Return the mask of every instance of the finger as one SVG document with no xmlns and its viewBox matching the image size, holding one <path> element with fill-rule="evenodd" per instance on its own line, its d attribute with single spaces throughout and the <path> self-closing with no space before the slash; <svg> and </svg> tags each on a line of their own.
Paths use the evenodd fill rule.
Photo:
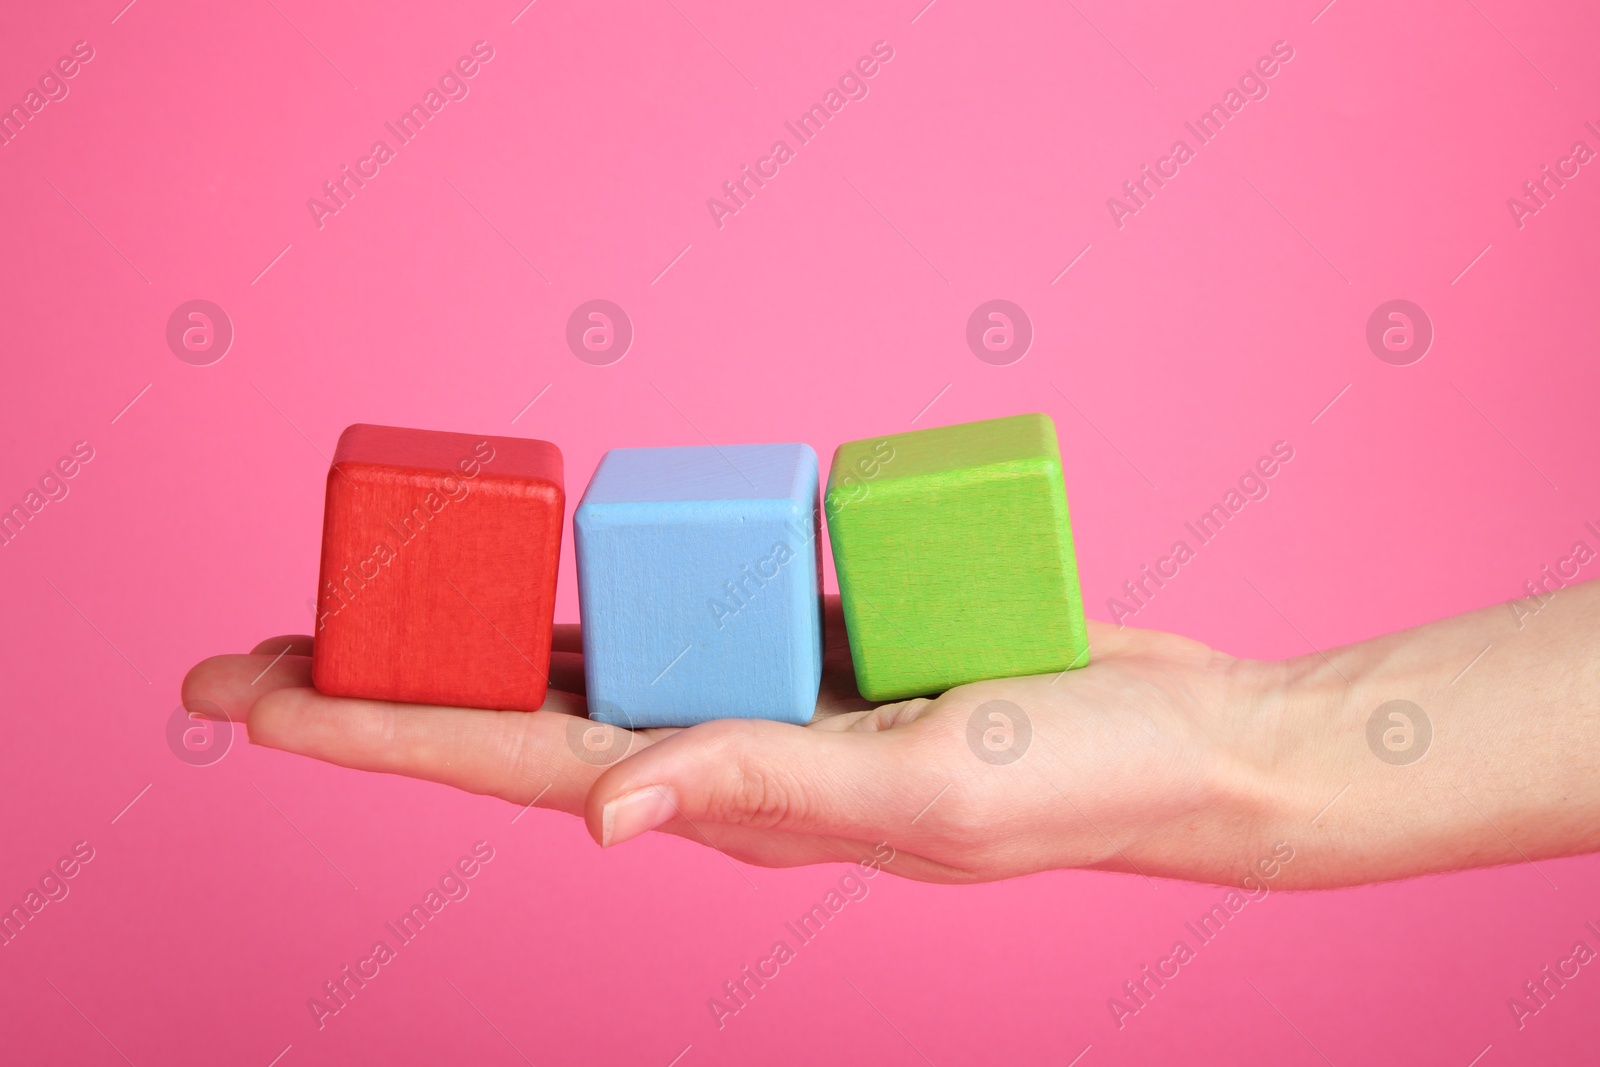
<svg viewBox="0 0 1600 1067">
<path fill-rule="evenodd" d="M 211 656 L 190 669 L 181 686 L 180 695 L 184 707 L 193 715 L 205 718 L 244 721 L 251 707 L 260 697 L 273 690 L 286 687 L 308 687 L 312 685 L 310 656 L 288 654 L 276 655 L 264 654 Z"/>
<path fill-rule="evenodd" d="M 858 865 L 857 877 L 863 879 L 875 877 L 877 872 L 886 872 L 910 879 L 935 883 L 964 884 L 993 880 L 995 876 L 936 861 L 903 849 L 897 849 L 882 840 L 875 843 L 727 826 L 684 829 L 680 819 L 661 829 L 711 846 L 742 862 L 763 867 L 791 867 L 804 865 L 845 863 Z"/>
<path fill-rule="evenodd" d="M 275 688 L 313 688 L 311 658 L 305 655 L 253 653 L 249 655 L 222 655 L 208 658 L 190 670 L 181 687 L 181 702 L 191 714 L 204 718 L 244 721 L 254 703 Z M 581 697 L 582 667 L 571 656 L 553 658 L 550 673 L 551 685 L 544 707 L 574 714 L 584 714 L 582 701 L 574 698 L 574 688 Z"/>
<path fill-rule="evenodd" d="M 769 868 L 783 868 L 821 864 L 851 864 L 859 866 L 857 871 L 847 872 L 865 881 L 884 871 L 915 880 L 944 883 L 969 883 L 991 879 L 978 873 L 942 863 L 890 846 L 885 842 L 869 843 L 845 838 L 813 836 L 779 831 L 710 824 L 692 825 L 680 818 L 662 826 L 661 830 L 713 848 L 742 863 Z"/>
<path fill-rule="evenodd" d="M 650 743 L 648 738 L 583 719 L 581 698 L 551 690 L 544 710 L 529 712 L 475 710 L 330 697 L 309 688 L 279 688 L 261 696 L 248 716 L 250 743 L 296 753 L 354 769 L 405 775 L 511 801 L 579 812 L 589 787 L 605 768 L 584 755 L 581 733 L 597 729 L 610 738 L 588 751 L 620 754 Z"/>
<path fill-rule="evenodd" d="M 260 642 L 251 650 L 253 654 L 262 654 L 277 655 L 283 653 L 304 656 L 312 655 L 313 639 L 310 635 L 282 635 L 266 639 Z"/>
<path fill-rule="evenodd" d="M 574 756 L 569 747 L 575 723 L 612 732 L 635 749 L 651 744 L 650 735 L 635 734 L 550 711 L 530 713 L 478 711 L 325 697 L 309 689 L 281 688 L 260 700 L 248 723 L 251 742 L 366 771 L 401 774 L 504 799 L 515 804 L 580 813 L 587 793 L 604 768 Z M 970 875 L 878 844 L 750 827 L 703 824 L 679 817 L 664 829 L 748 863 L 775 868 L 826 863 L 858 863 L 929 881 L 967 881 Z"/>
<path fill-rule="evenodd" d="M 685 729 L 611 767 L 597 781 L 583 810 L 590 832 L 602 845 L 616 844 L 679 817 L 697 824 L 718 824 L 863 840 L 882 840 L 884 826 L 906 826 L 941 784 L 930 766 L 917 758 L 917 746 L 909 731 L 870 733 L 821 731 L 761 720 L 721 720 Z"/>
</svg>

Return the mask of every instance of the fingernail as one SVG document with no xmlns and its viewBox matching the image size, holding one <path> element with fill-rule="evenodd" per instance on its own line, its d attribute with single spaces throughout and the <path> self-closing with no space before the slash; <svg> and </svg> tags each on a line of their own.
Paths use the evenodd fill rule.
<svg viewBox="0 0 1600 1067">
<path fill-rule="evenodd" d="M 603 807 L 601 844 L 604 848 L 624 841 L 656 828 L 677 815 L 676 794 L 670 786 L 651 785 L 630 791 L 606 803 Z"/>
<path fill-rule="evenodd" d="M 185 711 L 190 718 L 198 718 L 219 721 L 227 720 L 229 717 L 220 706 L 213 702 L 201 699 L 195 699 L 184 702 Z"/>
</svg>

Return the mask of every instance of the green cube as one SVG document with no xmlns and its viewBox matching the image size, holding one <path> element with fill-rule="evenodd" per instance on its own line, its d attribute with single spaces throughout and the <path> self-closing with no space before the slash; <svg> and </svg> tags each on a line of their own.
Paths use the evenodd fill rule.
<svg viewBox="0 0 1600 1067">
<path fill-rule="evenodd" d="M 835 452 L 824 502 L 857 682 L 863 697 L 883 701 L 940 693 L 954 686 L 985 679 L 1058 672 L 1088 664 L 1089 651 L 1055 426 L 1047 414 L 1029 414 L 847 442 Z"/>
</svg>

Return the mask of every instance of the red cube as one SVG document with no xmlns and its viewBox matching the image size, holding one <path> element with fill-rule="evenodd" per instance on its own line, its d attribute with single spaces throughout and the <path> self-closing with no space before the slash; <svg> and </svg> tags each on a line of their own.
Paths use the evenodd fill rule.
<svg viewBox="0 0 1600 1067">
<path fill-rule="evenodd" d="M 558 559 L 565 502 L 561 451 L 550 442 L 355 424 L 341 435 L 327 481 L 313 669 L 315 688 L 329 695 L 495 709 L 536 710 L 547 691 Z"/>
</svg>

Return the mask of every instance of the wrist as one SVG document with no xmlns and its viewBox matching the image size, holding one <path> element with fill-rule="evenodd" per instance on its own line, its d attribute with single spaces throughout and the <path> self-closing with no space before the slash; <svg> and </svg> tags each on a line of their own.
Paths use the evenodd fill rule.
<svg viewBox="0 0 1600 1067">
<path fill-rule="evenodd" d="M 1193 751 L 1207 753 L 1187 788 L 1164 791 L 1173 804 L 1132 852 L 1140 871 L 1245 888 L 1262 885 L 1275 889 L 1304 883 L 1297 869 L 1307 838 L 1306 828 L 1333 792 L 1318 783 L 1331 773 L 1321 762 L 1323 725 L 1336 717 L 1337 697 L 1330 687 L 1300 676 L 1293 663 L 1237 659 L 1213 652 L 1195 667 L 1185 687 L 1204 737 Z"/>
<path fill-rule="evenodd" d="M 1340 769 L 1326 740 L 1332 725 L 1342 719 L 1345 684 L 1336 671 L 1320 660 L 1236 660 L 1229 667 L 1228 707 L 1241 710 L 1227 795 L 1241 829 L 1232 863 L 1240 872 L 1227 880 L 1236 885 L 1246 875 L 1273 888 L 1303 888 L 1313 876 L 1307 858 L 1312 835 L 1324 811 L 1340 790 Z"/>
<path fill-rule="evenodd" d="M 1472 704 L 1461 691 L 1450 691 L 1433 658 L 1394 657 L 1388 648 L 1369 644 L 1266 665 L 1273 680 L 1262 692 L 1263 735 L 1275 748 L 1266 770 L 1270 783 L 1266 833 L 1295 844 L 1297 859 L 1285 888 L 1328 888 L 1397 878 L 1491 861 L 1483 848 L 1508 844 L 1461 790 L 1459 756 L 1435 747 L 1435 732 L 1441 725 L 1460 735 L 1474 733 Z M 1493 801 L 1479 798 L 1491 810 Z"/>
<path fill-rule="evenodd" d="M 1256 835 L 1261 841 L 1288 842 L 1296 855 L 1277 888 L 1312 888 L 1346 883 L 1336 857 L 1346 850 L 1328 847 L 1348 824 L 1335 816 L 1341 804 L 1352 802 L 1351 793 L 1370 770 L 1363 762 L 1378 763 L 1365 746 L 1366 716 L 1357 712 L 1363 702 L 1352 666 L 1318 656 L 1259 663 L 1257 684 L 1253 692 L 1259 749 L 1252 756 L 1264 784 L 1261 792 L 1262 818 Z"/>
</svg>

